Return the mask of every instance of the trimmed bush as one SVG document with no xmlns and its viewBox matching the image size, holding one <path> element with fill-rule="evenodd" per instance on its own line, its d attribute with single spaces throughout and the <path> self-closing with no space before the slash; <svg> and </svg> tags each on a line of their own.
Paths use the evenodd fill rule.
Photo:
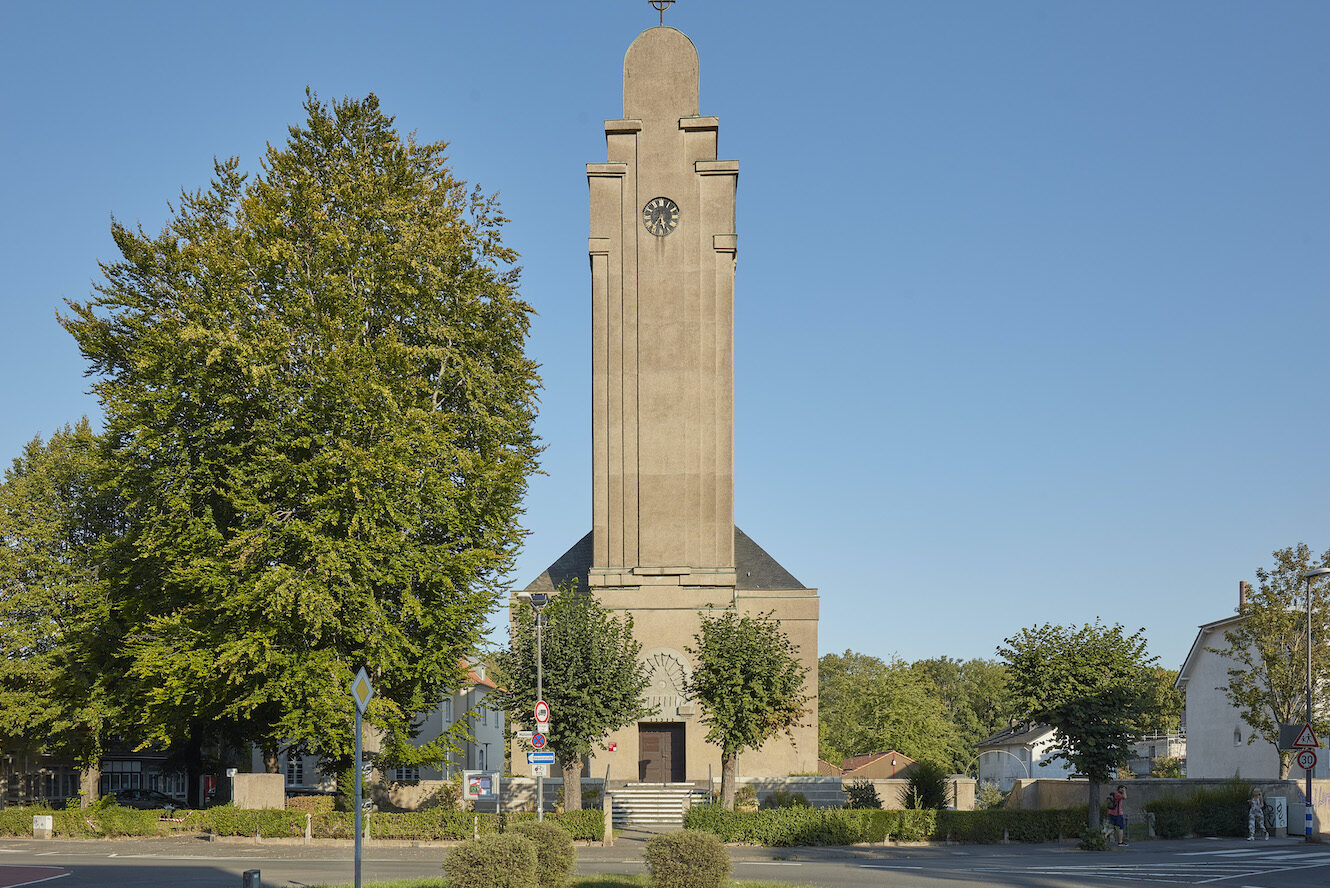
<svg viewBox="0 0 1330 888">
<path fill-rule="evenodd" d="M 552 823 L 543 823 L 531 821 L 522 821 L 513 825 L 507 832 L 527 837 L 535 844 L 537 853 L 537 880 L 540 888 L 563 888 L 570 883 L 576 857 L 572 838 L 566 830 Z"/>
<path fill-rule="evenodd" d="M 1146 803 L 1145 809 L 1155 816 L 1155 834 L 1162 838 L 1182 838 L 1190 835 L 1203 836 L 1246 836 L 1248 809 L 1251 786 L 1247 781 L 1235 780 L 1218 787 L 1198 789 L 1187 799 L 1167 798 Z"/>
<path fill-rule="evenodd" d="M 794 792 L 781 788 L 772 791 L 759 805 L 759 809 L 785 808 L 792 807 L 812 807 L 804 793 Z"/>
<path fill-rule="evenodd" d="M 544 822 L 553 824 L 565 830 L 574 840 L 595 841 L 602 841 L 604 837 L 604 819 L 603 812 L 599 810 L 585 809 L 570 812 L 546 813 Z M 535 821 L 536 815 L 533 811 L 505 815 L 509 823 Z"/>
<path fill-rule="evenodd" d="M 535 844 L 525 836 L 510 833 L 484 836 L 461 843 L 446 856 L 443 864 L 449 888 L 530 888 L 537 883 L 537 852 Z"/>
<path fill-rule="evenodd" d="M 904 796 L 906 807 L 910 809 L 945 809 L 948 803 L 949 789 L 946 771 L 939 765 L 925 761 L 917 764 L 912 770 Z"/>
<path fill-rule="evenodd" d="M 881 809 L 881 801 L 874 784 L 868 780 L 857 780 L 852 782 L 846 790 L 846 801 L 844 807 L 850 809 Z"/>
<path fill-rule="evenodd" d="M 644 855 L 652 888 L 725 888 L 732 865 L 727 852 L 716 835 L 705 832 L 684 831 L 657 835 L 648 840 Z"/>
</svg>

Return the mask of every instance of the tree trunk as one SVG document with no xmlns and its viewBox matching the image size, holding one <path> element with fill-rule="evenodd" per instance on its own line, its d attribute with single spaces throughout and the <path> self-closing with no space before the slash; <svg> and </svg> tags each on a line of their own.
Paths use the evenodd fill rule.
<svg viewBox="0 0 1330 888">
<path fill-rule="evenodd" d="M 195 737 L 191 737 L 187 743 L 184 753 L 184 761 L 187 778 L 187 804 L 192 809 L 197 810 L 203 807 L 201 780 L 202 776 L 202 742 Z"/>
<path fill-rule="evenodd" d="M 278 750 L 276 746 L 265 746 L 262 751 L 264 767 L 264 772 L 268 774 L 276 774 L 281 773 Z"/>
<path fill-rule="evenodd" d="M 95 764 L 82 769 L 80 776 L 80 807 L 88 809 L 99 797 L 99 791 L 100 773 L 99 764 Z"/>
<path fill-rule="evenodd" d="M 563 779 L 563 803 L 565 812 L 578 811 L 582 809 L 581 786 L 581 779 L 583 767 L 580 756 L 568 760 L 560 759 Z"/>
<path fill-rule="evenodd" d="M 1097 779 L 1091 777 L 1087 780 L 1089 793 L 1088 816 L 1088 829 L 1092 836 L 1099 833 L 1101 825 L 1099 792 L 1101 785 Z"/>
<path fill-rule="evenodd" d="M 1288 752 L 1278 752 L 1279 764 L 1279 770 L 1280 780 L 1288 780 L 1292 765 L 1292 755 Z"/>
<path fill-rule="evenodd" d="M 721 774 L 721 804 L 725 810 L 734 811 L 737 788 L 736 784 L 737 770 L 737 753 L 731 753 L 723 758 Z"/>
</svg>

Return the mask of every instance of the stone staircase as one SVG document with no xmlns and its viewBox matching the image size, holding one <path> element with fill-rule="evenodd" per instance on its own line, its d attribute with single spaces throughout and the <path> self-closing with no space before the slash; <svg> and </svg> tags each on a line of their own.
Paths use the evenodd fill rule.
<svg viewBox="0 0 1330 888">
<path fill-rule="evenodd" d="M 614 823 L 616 827 L 682 828 L 685 806 L 706 801 L 706 793 L 690 783 L 674 784 L 630 784 L 611 788 Z"/>
</svg>

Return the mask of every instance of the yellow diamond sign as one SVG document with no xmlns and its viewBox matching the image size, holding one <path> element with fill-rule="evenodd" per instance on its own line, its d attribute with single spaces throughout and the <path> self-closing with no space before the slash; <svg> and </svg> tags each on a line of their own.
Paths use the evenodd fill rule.
<svg viewBox="0 0 1330 888">
<path fill-rule="evenodd" d="M 372 684 L 363 666 L 357 673 L 351 685 L 351 693 L 359 711 L 363 713 L 374 692 Z"/>
</svg>

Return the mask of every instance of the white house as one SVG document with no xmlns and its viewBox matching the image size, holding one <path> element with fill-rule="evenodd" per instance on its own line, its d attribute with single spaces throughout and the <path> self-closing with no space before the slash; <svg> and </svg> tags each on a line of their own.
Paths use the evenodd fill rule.
<svg viewBox="0 0 1330 888">
<path fill-rule="evenodd" d="M 1002 791 L 1009 791 L 1016 779 L 1065 778 L 1071 775 L 1071 768 L 1065 759 L 1052 760 L 1052 756 L 1058 751 L 1054 729 L 1049 726 L 1019 722 L 976 744 L 979 783 L 995 782 Z"/>
<path fill-rule="evenodd" d="M 1202 625 L 1180 670 L 1177 687 L 1185 693 L 1185 712 L 1184 723 L 1187 739 L 1187 777 L 1224 778 L 1238 776 L 1250 779 L 1277 779 L 1279 775 L 1279 757 L 1274 745 L 1258 737 L 1253 738 L 1254 731 L 1242 718 L 1237 708 L 1228 699 L 1225 692 L 1229 682 L 1228 670 L 1236 664 L 1232 659 L 1214 651 L 1228 648 L 1224 633 L 1240 623 L 1243 617 L 1240 613 Z M 1323 747 L 1313 777 L 1330 777 L 1330 755 Z M 1299 778 L 1305 773 L 1295 766 L 1290 776 Z"/>
<path fill-rule="evenodd" d="M 464 663 L 467 670 L 465 681 L 459 689 L 444 697 L 435 708 L 418 716 L 420 731 L 415 742 L 420 745 L 433 741 L 457 721 L 464 721 L 474 741 L 465 741 L 459 750 L 441 767 L 390 767 L 382 776 L 384 780 L 404 782 L 447 779 L 462 770 L 504 770 L 505 733 L 503 712 L 488 708 L 487 697 L 496 686 L 486 674 L 486 665 L 478 660 L 469 660 Z M 335 782 L 332 776 L 320 774 L 320 757 L 282 753 L 280 759 L 288 791 L 332 791 Z M 255 749 L 252 765 L 254 771 L 263 771 L 262 753 Z"/>
</svg>

